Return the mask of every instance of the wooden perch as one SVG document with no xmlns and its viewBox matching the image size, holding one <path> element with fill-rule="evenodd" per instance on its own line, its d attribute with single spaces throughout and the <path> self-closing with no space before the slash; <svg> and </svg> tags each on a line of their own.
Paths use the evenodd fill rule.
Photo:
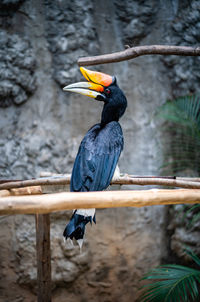
<svg viewBox="0 0 200 302">
<path fill-rule="evenodd" d="M 139 177 L 135 178 L 131 176 L 125 175 L 123 176 L 118 178 L 114 178 L 111 183 L 111 184 L 136 185 L 158 185 L 165 186 L 178 187 L 194 189 L 200 189 L 200 183 L 192 181 L 188 181 L 175 179 L 154 177 L 145 177 L 147 178 Z"/>
<path fill-rule="evenodd" d="M 29 187 L 26 187 L 16 188 L 8 190 L 0 190 L 0 197 L 12 196 L 29 195 L 33 195 L 42 194 L 43 192 L 41 186 L 33 186 Z"/>
<path fill-rule="evenodd" d="M 181 178 L 176 178 L 176 179 L 164 177 L 151 177 L 153 176 L 145 177 L 132 176 L 125 174 L 122 176 L 113 178 L 111 182 L 112 185 L 116 184 L 119 185 L 158 185 L 165 186 L 178 187 L 194 189 L 200 189 L 200 184 L 199 179 L 185 178 L 187 179 Z M 32 186 L 65 185 L 69 185 L 70 181 L 71 175 L 64 176 L 57 176 L 45 178 L 42 178 L 27 180 L 8 182 L 0 184 L 0 190 L 9 190 L 15 188 L 19 188 Z M 10 194 L 13 195 L 18 195 L 16 194 Z"/>
<path fill-rule="evenodd" d="M 72 209 L 79 208 L 101 208 L 124 207 L 140 207 L 156 205 L 179 204 L 187 203 L 188 204 L 200 203 L 200 190 L 183 189 L 175 190 L 164 190 L 152 189 L 154 190 L 140 191 L 114 191 L 92 192 L 70 192 L 51 194 L 27 196 L 13 196 L 0 198 L 0 215 L 13 214 L 41 214 Z"/>
<path fill-rule="evenodd" d="M 199 56 L 200 54 L 200 47 L 179 46 L 159 45 L 145 45 L 147 46 L 142 46 L 132 47 L 122 51 L 109 54 L 102 55 L 90 57 L 83 57 L 79 58 L 77 62 L 79 66 L 88 66 L 93 65 L 110 63 L 119 62 L 136 58 L 137 57 L 144 55 L 150 55 L 154 54 L 161 55 L 169 55 L 190 56 Z"/>
<path fill-rule="evenodd" d="M 51 185 L 65 185 L 70 183 L 70 177 L 72 176 L 68 175 L 70 176 L 56 177 L 42 178 L 26 180 L 6 182 L 7 183 L 0 184 L 0 190 L 4 190 L 6 189 L 8 190 L 14 188 L 19 188 L 32 186 Z"/>
</svg>

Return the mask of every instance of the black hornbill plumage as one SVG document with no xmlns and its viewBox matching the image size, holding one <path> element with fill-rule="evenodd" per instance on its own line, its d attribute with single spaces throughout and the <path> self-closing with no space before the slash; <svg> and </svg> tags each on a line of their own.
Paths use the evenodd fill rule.
<svg viewBox="0 0 200 302">
<path fill-rule="evenodd" d="M 101 122 L 93 126 L 86 134 L 81 143 L 74 163 L 71 180 L 70 191 L 74 192 L 95 191 L 105 190 L 109 185 L 112 178 L 121 152 L 123 148 L 123 135 L 121 127 L 118 122 L 120 117 L 124 114 L 127 106 L 127 101 L 124 94 L 117 84 L 116 78 L 106 74 L 89 70 L 85 68 L 81 67 L 80 70 L 88 82 L 81 82 L 69 85 L 64 88 L 65 91 L 70 91 L 75 92 L 92 97 L 99 101 L 103 101 L 104 104 L 101 116 Z M 66 227 L 63 234 L 64 238 L 76 239 L 81 245 L 84 234 L 85 226 L 88 222 L 95 221 L 95 209 L 85 210 L 79 210 L 75 210 L 70 221 Z"/>
</svg>

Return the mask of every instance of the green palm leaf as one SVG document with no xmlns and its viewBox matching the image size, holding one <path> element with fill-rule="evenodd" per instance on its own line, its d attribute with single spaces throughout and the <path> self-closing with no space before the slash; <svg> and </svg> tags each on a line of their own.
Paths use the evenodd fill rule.
<svg viewBox="0 0 200 302">
<path fill-rule="evenodd" d="M 187 97 L 183 97 L 173 100 L 175 101 L 167 101 L 164 105 L 160 107 L 157 115 L 165 119 L 174 123 L 178 126 L 186 127 L 188 132 L 189 131 L 193 131 L 192 132 L 196 137 L 196 135 L 200 137 L 200 96 L 185 96 Z"/>
<path fill-rule="evenodd" d="M 198 284 L 200 284 L 200 271 L 195 269 L 179 265 L 166 265 L 158 267 L 152 270 L 143 277 L 143 280 L 148 280 L 153 282 L 143 286 L 143 292 L 140 301 L 143 302 L 155 302 L 159 301 L 166 302 L 173 302 L 177 301 L 182 302 L 189 302 L 195 301 L 199 295 L 199 291 Z M 200 260 L 196 255 L 198 262 Z"/>
<path fill-rule="evenodd" d="M 185 249 L 186 254 L 190 256 L 197 265 L 200 266 L 200 259 L 191 249 L 187 248 L 188 249 Z"/>
</svg>

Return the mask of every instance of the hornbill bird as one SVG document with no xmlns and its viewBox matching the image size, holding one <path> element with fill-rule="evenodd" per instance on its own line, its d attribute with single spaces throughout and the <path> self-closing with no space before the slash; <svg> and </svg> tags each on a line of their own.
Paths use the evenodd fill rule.
<svg viewBox="0 0 200 302">
<path fill-rule="evenodd" d="M 88 82 L 80 82 L 69 85 L 63 88 L 64 91 L 76 92 L 77 93 L 88 96 L 104 103 L 100 123 L 96 124 L 87 132 L 80 145 L 74 164 L 71 178 L 70 191 L 74 192 L 97 191 L 105 190 L 109 185 L 113 176 L 121 152 L 123 148 L 123 135 L 121 127 L 118 121 L 125 111 L 127 106 L 127 101 L 125 96 L 121 89 L 118 87 L 116 78 L 112 76 L 100 72 L 92 71 L 80 66 L 80 70 Z M 85 226 L 89 221 L 92 225 L 92 219 L 96 224 L 95 213 L 95 209 L 79 209 L 74 211 L 70 221 L 67 225 L 63 233 L 65 239 L 76 239 L 81 248 L 85 230 Z"/>
</svg>

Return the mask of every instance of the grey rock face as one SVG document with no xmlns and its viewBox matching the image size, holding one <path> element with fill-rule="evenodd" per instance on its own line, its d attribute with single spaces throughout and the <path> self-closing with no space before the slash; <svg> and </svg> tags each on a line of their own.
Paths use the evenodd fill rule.
<svg viewBox="0 0 200 302">
<path fill-rule="evenodd" d="M 75 156 L 77 143 L 72 140 L 68 140 L 64 143 L 65 147 L 61 150 L 59 150 L 59 142 L 61 145 L 61 141 L 62 140 L 58 139 L 56 144 L 52 139 L 48 139 L 42 142 L 40 138 L 36 133 L 31 136 L 33 137 L 25 138 L 22 142 L 19 135 L 13 136 L 11 135 L 7 137 L 6 143 L 0 143 L 0 177 L 9 178 L 12 174 L 12 177 L 19 178 L 26 178 L 35 177 L 38 173 L 38 166 L 41 171 L 48 170 L 51 162 L 53 169 L 59 173 L 65 169 L 65 173 L 67 168 L 73 161 L 71 154 L 68 154 L 66 150 L 70 148 L 74 148 L 73 156 Z M 62 153 L 62 158 L 59 157 Z M 33 130 L 34 133 L 34 127 Z"/>
<path fill-rule="evenodd" d="M 78 246 L 75 247 L 70 244 L 65 244 L 61 235 L 60 237 L 60 231 L 64 225 L 56 218 L 52 214 L 51 233 L 51 239 L 52 249 L 51 255 L 52 263 L 52 279 L 54 287 L 63 285 L 74 281 L 83 273 L 89 269 L 91 260 L 91 253 L 87 242 L 84 243 L 86 248 L 81 254 Z M 17 280 L 19 284 L 31 287 L 34 292 L 37 281 L 36 257 L 35 240 L 34 216 L 26 216 L 22 222 L 17 218 L 15 222 L 15 229 L 16 235 L 14 248 L 15 252 L 15 257 Z"/>
<path fill-rule="evenodd" d="M 18 7 L 25 1 L 23 0 L 2 0 L 1 3 L 1 8 L 7 7 L 6 8 Z"/>
<path fill-rule="evenodd" d="M 93 2 L 88 0 L 80 1 L 77 0 L 73 1 L 63 1 L 58 4 L 56 1 L 46 1 L 46 36 L 49 43 L 49 49 L 53 56 L 53 77 L 62 88 L 67 82 L 80 80 L 80 73 L 77 72 L 77 66 L 76 62 L 78 57 L 85 56 L 90 54 L 95 55 L 98 53 L 98 41 L 96 38 L 96 34 L 93 17 L 94 10 L 93 7 Z"/>
<path fill-rule="evenodd" d="M 179 9 L 175 18 L 171 24 L 171 26 L 166 29 L 166 43 L 174 45 L 178 45 L 199 46 L 200 38 L 200 2 L 198 1 L 186 2 L 188 1 L 184 1 L 179 4 Z M 170 56 L 166 56 L 162 58 L 164 63 L 168 68 L 168 75 L 171 81 L 173 97 L 177 97 L 192 93 L 196 93 L 200 91 L 200 74 L 199 70 L 200 62 L 200 57 L 192 57 Z"/>
<path fill-rule="evenodd" d="M 129 0 L 121 1 L 115 1 L 116 8 L 116 12 L 122 27 L 122 32 L 123 42 L 128 44 L 129 46 L 133 46 L 138 44 L 141 40 L 151 32 L 152 27 L 155 22 L 156 14 L 159 6 L 157 1 L 152 1 L 150 2 L 145 0 L 139 1 L 127 1 Z"/>
<path fill-rule="evenodd" d="M 35 59 L 30 43 L 27 39 L 15 34 L 12 35 L 4 30 L 0 32 L 0 42 L 1 46 L 0 53 L 0 107 L 7 107 L 13 104 L 19 105 L 27 101 L 29 96 L 35 91 L 36 87 L 36 80 L 34 75 L 35 65 Z"/>
<path fill-rule="evenodd" d="M 171 239 L 170 246 L 171 244 L 171 249 L 175 255 L 183 260 L 188 261 L 188 257 L 184 252 L 185 248 L 191 249 L 195 254 L 200 255 L 200 245 L 199 241 L 200 235 L 200 223 L 199 219 L 194 220 L 195 214 L 200 213 L 198 209 L 189 212 L 192 206 L 177 205 L 170 209 L 170 223 L 168 229 L 172 235 L 171 234 Z"/>
<path fill-rule="evenodd" d="M 0 5 L 0 16 L 4 17 L 8 17 L 12 16 L 15 12 L 17 10 L 18 10 L 21 5 L 25 0 L 1 0 Z M 1 23 L 4 24 L 4 23 L 5 22 Z"/>
</svg>

